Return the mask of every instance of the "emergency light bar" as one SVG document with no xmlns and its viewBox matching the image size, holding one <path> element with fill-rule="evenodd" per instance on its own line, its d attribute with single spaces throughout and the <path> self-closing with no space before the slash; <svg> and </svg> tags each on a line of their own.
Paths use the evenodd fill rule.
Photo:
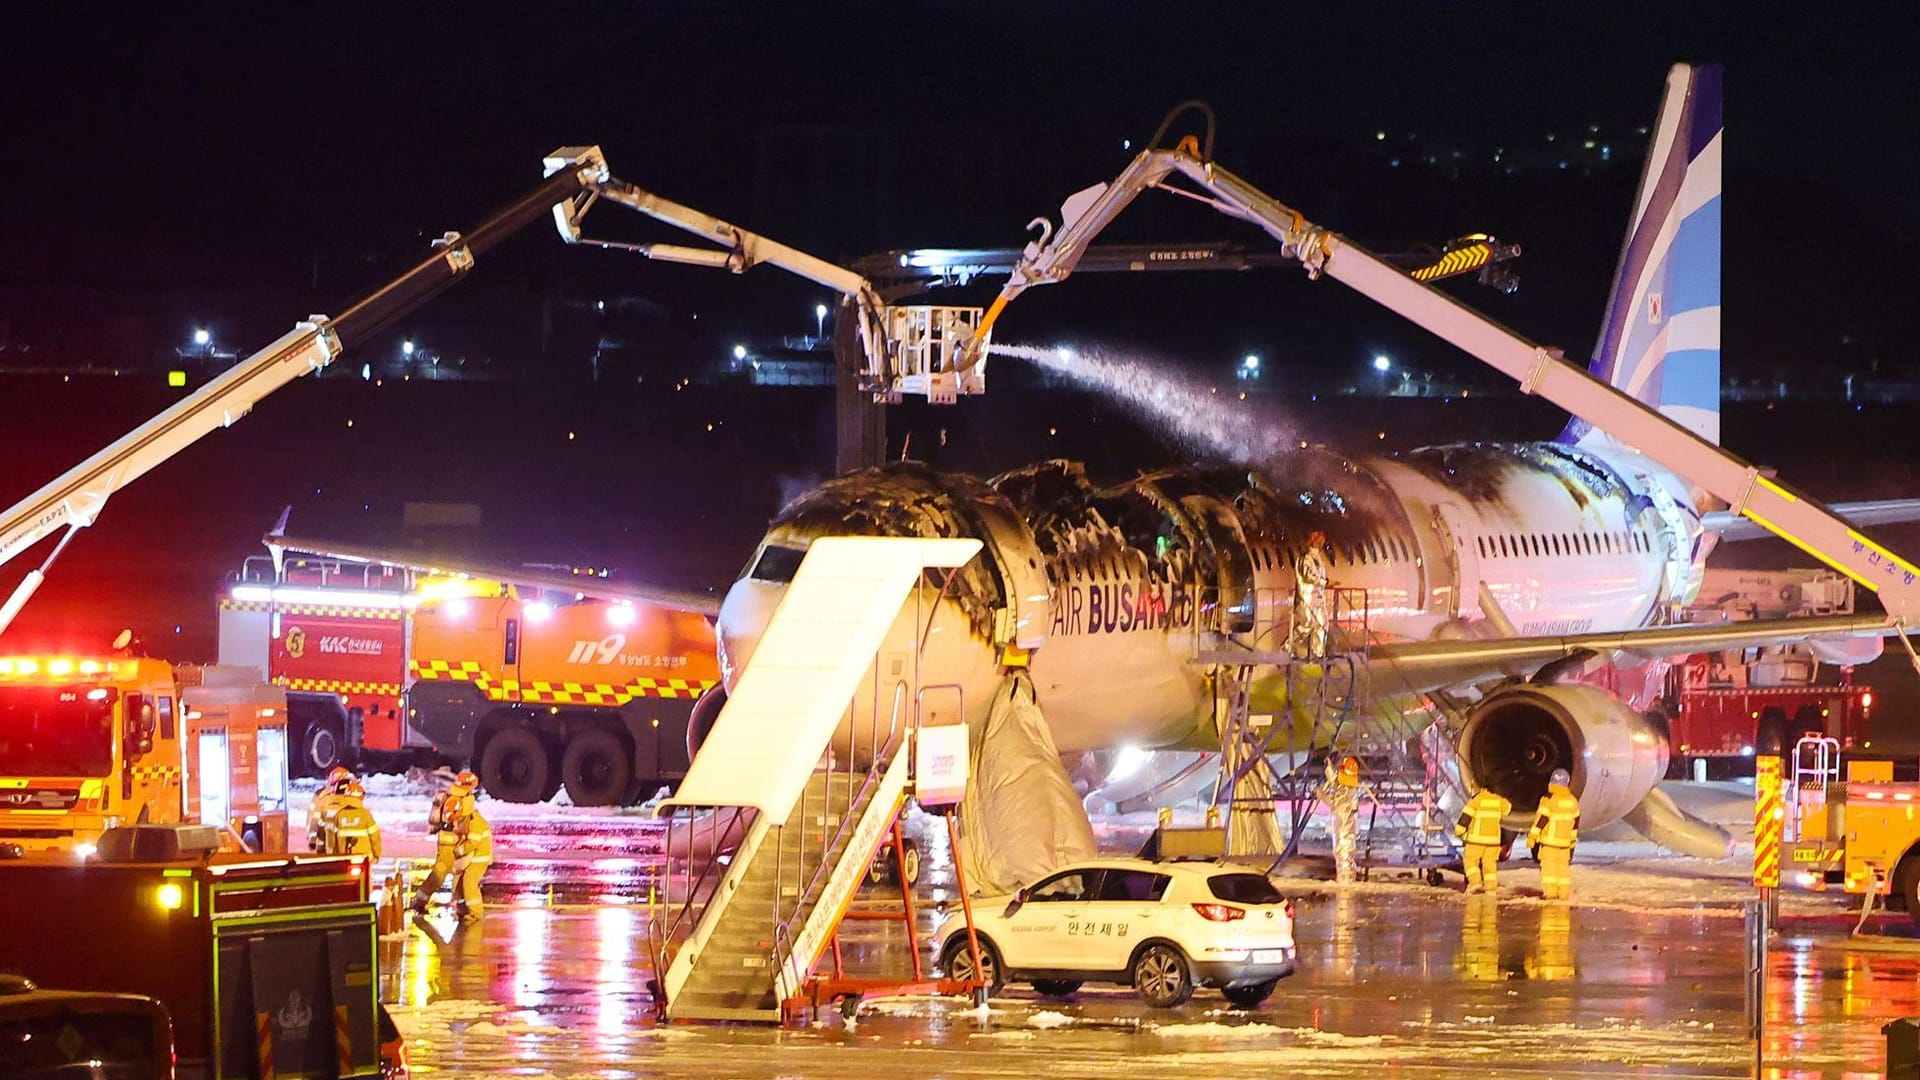
<svg viewBox="0 0 1920 1080">
<path fill-rule="evenodd" d="M 63 677 L 77 674 L 82 676 L 115 675 L 116 669 L 114 662 L 107 660 L 41 656 L 0 657 L 0 676 L 29 677 L 44 674 L 53 677 Z"/>
</svg>

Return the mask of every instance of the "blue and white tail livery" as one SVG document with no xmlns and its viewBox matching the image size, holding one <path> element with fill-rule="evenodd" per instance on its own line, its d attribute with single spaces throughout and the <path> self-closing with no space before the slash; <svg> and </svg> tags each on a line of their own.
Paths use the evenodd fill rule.
<svg viewBox="0 0 1920 1080">
<path fill-rule="evenodd" d="M 1706 440 L 1718 444 L 1720 433 L 1722 146 L 1722 67 L 1675 65 L 1670 74 L 1590 371 L 1598 378 L 1649 405 Z M 1576 419 L 1563 437 L 1587 445 L 1608 437 Z"/>
</svg>

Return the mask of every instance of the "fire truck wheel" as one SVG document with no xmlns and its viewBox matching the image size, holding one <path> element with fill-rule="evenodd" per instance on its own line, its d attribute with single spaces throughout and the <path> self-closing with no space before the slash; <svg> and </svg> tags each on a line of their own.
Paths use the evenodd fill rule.
<svg viewBox="0 0 1920 1080">
<path fill-rule="evenodd" d="M 601 806 L 616 805 L 623 801 L 633 780 L 631 753 L 623 740 L 614 733 L 603 728 L 588 728 L 575 733 L 568 742 L 563 757 L 561 773 L 569 797 L 576 806 Z"/>
<path fill-rule="evenodd" d="M 1909 851 L 1896 866 L 1892 886 L 1893 896 L 1903 903 L 1910 919 L 1920 926 L 1920 852 Z"/>
<path fill-rule="evenodd" d="M 547 791 L 552 772 L 549 751 L 535 732 L 522 727 L 507 727 L 496 732 L 487 743 L 482 755 L 479 772 L 482 785 L 490 795 L 505 802 L 530 803 L 541 801 Z"/>
<path fill-rule="evenodd" d="M 340 732 L 333 723 L 326 721 L 315 721 L 308 726 L 302 741 L 302 762 L 308 771 L 308 775 L 325 777 L 334 767 L 343 764 L 343 740 Z"/>
</svg>

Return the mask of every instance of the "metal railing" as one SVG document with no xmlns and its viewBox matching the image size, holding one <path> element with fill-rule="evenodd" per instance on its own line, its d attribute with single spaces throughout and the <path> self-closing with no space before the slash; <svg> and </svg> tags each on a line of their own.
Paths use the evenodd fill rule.
<svg viewBox="0 0 1920 1080">
<path fill-rule="evenodd" d="M 869 745 L 875 748 L 859 789 L 854 789 L 856 734 L 849 725 L 849 747 L 845 804 L 839 807 L 838 828 L 834 828 L 836 803 L 833 770 L 829 768 L 820 811 L 820 849 L 809 874 L 806 845 L 810 795 L 804 788 L 799 808 L 801 827 L 796 855 L 794 900 L 790 908 L 783 906 L 786 847 L 784 834 L 777 845 L 775 887 L 772 895 L 774 938 L 769 967 L 796 982 L 805 973 L 794 970 L 793 938 L 796 923 L 804 923 L 836 864 L 827 857 L 845 843 L 859 823 L 853 811 L 869 801 L 901 746 L 907 730 L 901 719 L 906 706 L 907 683 L 903 680 L 895 682 L 884 747 L 880 742 L 880 723 L 877 697 L 871 723 Z"/>
<path fill-rule="evenodd" d="M 648 945 L 660 991 L 655 1004 L 663 1012 L 665 1007 L 664 992 L 666 976 L 679 950 L 698 925 L 720 886 L 720 872 L 728 867 L 717 857 L 724 840 L 737 829 L 743 842 L 754 811 L 752 807 L 718 807 L 705 809 L 713 824 L 707 856 L 696 875 L 687 882 L 685 896 L 676 904 L 672 897 L 675 823 L 685 820 L 687 843 L 684 865 L 691 871 L 696 862 L 697 825 L 702 812 L 699 808 L 674 807 L 669 813 L 661 885 L 648 917 Z"/>
</svg>

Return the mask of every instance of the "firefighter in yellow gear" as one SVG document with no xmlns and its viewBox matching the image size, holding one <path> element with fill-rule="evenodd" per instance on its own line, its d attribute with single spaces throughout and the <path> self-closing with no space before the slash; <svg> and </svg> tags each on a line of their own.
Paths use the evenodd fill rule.
<svg viewBox="0 0 1920 1080">
<path fill-rule="evenodd" d="M 1551 775 L 1547 793 L 1540 800 L 1535 821 L 1529 829 L 1527 839 L 1534 849 L 1541 868 L 1542 896 L 1547 899 L 1570 899 L 1571 877 L 1570 865 L 1572 852 L 1577 842 L 1581 807 L 1570 789 L 1570 776 L 1566 769 L 1555 769 Z"/>
<path fill-rule="evenodd" d="M 458 841 L 454 828 L 454 820 L 461 806 L 471 799 L 478 780 L 470 771 L 462 771 L 448 790 L 435 798 L 429 812 L 429 831 L 435 836 L 436 850 L 434 861 L 411 906 L 416 914 L 424 913 L 432 898 L 455 872 Z"/>
<path fill-rule="evenodd" d="M 456 838 L 455 873 L 456 904 L 461 925 L 470 925 L 480 921 L 484 908 L 481 892 L 481 882 L 492 861 L 492 835 L 489 823 L 479 813 L 470 795 L 456 808 L 453 832 Z"/>
<path fill-rule="evenodd" d="M 1470 799 L 1455 825 L 1454 833 L 1464 841 L 1463 859 L 1468 893 L 1480 892 L 1497 893 L 1497 871 L 1502 845 L 1502 821 L 1511 810 L 1511 801 L 1488 788 L 1478 792 Z"/>
<path fill-rule="evenodd" d="M 375 861 L 381 857 L 381 839 L 379 826 L 371 813 L 364 804 L 365 792 L 363 786 L 356 781 L 349 781 L 341 792 L 341 799 L 332 812 L 332 823 L 329 833 L 329 852 L 333 854 L 366 855 Z"/>
<path fill-rule="evenodd" d="M 326 823 L 334 809 L 338 806 L 343 788 L 354 779 L 352 773 L 344 767 L 336 766 L 330 772 L 321 789 L 317 791 L 309 803 L 306 821 L 307 842 L 310 851 L 323 852 L 327 850 Z"/>
</svg>

